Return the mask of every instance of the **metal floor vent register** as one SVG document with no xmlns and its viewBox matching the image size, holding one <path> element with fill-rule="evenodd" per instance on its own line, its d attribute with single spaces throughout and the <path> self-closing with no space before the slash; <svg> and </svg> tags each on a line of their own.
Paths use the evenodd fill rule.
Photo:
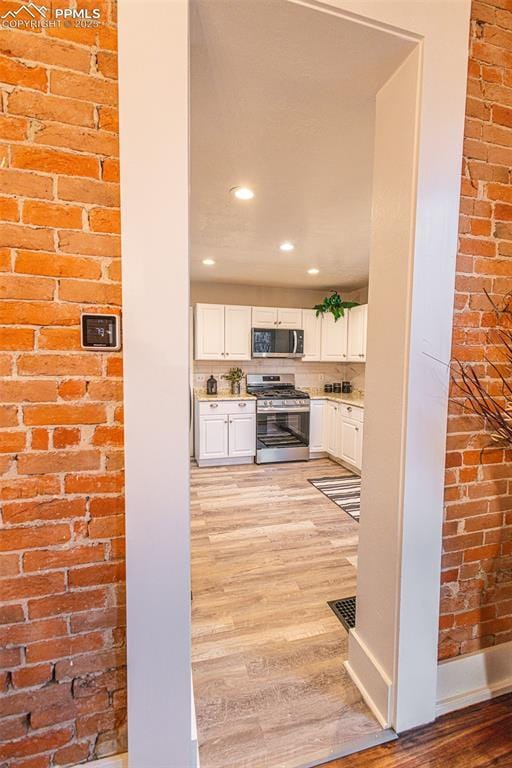
<svg viewBox="0 0 512 768">
<path fill-rule="evenodd" d="M 348 632 L 351 628 L 355 628 L 356 622 L 356 597 L 352 596 L 344 599 L 332 601 L 328 601 L 328 605 Z"/>
</svg>

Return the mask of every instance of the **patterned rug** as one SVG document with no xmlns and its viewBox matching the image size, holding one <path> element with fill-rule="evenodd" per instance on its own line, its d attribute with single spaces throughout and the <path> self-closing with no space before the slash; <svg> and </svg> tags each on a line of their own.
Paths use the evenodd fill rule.
<svg viewBox="0 0 512 768">
<path fill-rule="evenodd" d="M 319 490 L 355 520 L 359 522 L 360 512 L 360 499 L 361 477 L 354 475 L 339 477 L 328 477 L 308 480 L 312 485 Z"/>
</svg>

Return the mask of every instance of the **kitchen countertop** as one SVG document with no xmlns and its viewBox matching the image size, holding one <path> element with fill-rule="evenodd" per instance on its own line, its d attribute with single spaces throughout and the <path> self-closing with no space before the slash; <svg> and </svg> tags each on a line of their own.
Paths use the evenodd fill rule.
<svg viewBox="0 0 512 768">
<path fill-rule="evenodd" d="M 195 390 L 194 394 L 196 399 L 200 402 L 217 401 L 228 401 L 251 400 L 255 400 L 256 398 L 246 392 L 241 392 L 240 394 L 234 395 L 228 392 L 220 392 L 215 395 L 208 395 L 205 391 Z"/>
<path fill-rule="evenodd" d="M 317 400 L 317 399 L 333 401 L 356 407 L 364 408 L 364 399 L 360 395 L 343 393 L 326 393 L 321 390 L 303 389 L 309 393 L 311 399 Z"/>
<path fill-rule="evenodd" d="M 308 389 L 304 387 L 303 390 L 309 392 L 310 399 L 319 400 L 328 400 L 358 407 L 364 408 L 364 400 L 360 395 L 341 393 L 326 393 L 322 390 L 312 389 Z M 233 395 L 228 392 L 220 392 L 215 395 L 208 395 L 205 391 L 199 390 L 194 390 L 195 399 L 200 402 L 219 401 L 256 400 L 255 396 L 251 395 L 246 392 L 242 392 L 238 395 Z"/>
</svg>

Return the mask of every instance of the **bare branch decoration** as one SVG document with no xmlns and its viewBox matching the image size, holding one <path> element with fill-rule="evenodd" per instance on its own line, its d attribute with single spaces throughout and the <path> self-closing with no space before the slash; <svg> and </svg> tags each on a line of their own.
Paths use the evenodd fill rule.
<svg viewBox="0 0 512 768">
<path fill-rule="evenodd" d="M 496 315 L 496 328 L 487 334 L 488 343 L 502 348 L 504 360 L 501 366 L 485 356 L 484 360 L 496 376 L 496 380 L 481 376 L 475 366 L 455 359 L 452 365 L 452 383 L 459 396 L 466 399 L 461 405 L 464 410 L 473 412 L 483 418 L 491 440 L 495 444 L 512 445 L 512 386 L 510 380 L 510 374 L 512 370 L 512 292 L 506 295 L 499 304 L 483 289 Z M 499 395 L 493 394 L 491 386 L 497 379 L 501 386 Z"/>
</svg>

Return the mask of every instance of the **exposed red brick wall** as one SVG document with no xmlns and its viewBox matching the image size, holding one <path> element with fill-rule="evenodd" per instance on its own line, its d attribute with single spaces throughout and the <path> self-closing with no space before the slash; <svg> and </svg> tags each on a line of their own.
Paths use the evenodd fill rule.
<svg viewBox="0 0 512 768">
<path fill-rule="evenodd" d="M 0 570 L 0 764 L 12 768 L 43 768 L 74 763 L 125 749 L 126 691 L 125 679 L 122 406 L 122 354 L 99 354 L 80 350 L 79 320 L 81 311 L 119 311 L 121 305 L 117 109 L 116 4 L 79 0 L 79 8 L 101 8 L 100 27 L 23 31 L 0 28 Z M 0 14 L 20 4 L 0 0 Z"/>
<path fill-rule="evenodd" d="M 472 15 L 461 203 L 460 236 L 457 269 L 453 339 L 453 357 L 474 364 L 481 375 L 488 378 L 489 389 L 496 395 L 500 392 L 497 376 L 484 359 L 500 363 L 502 352 L 488 336 L 496 321 L 484 289 L 498 298 L 512 289 L 512 0 L 473 2 Z M 439 655 L 448 658 L 512 639 L 512 451 L 499 448 L 481 451 L 489 440 L 478 417 L 463 411 L 456 401 L 450 407 L 446 461 L 445 518 Z"/>
</svg>

